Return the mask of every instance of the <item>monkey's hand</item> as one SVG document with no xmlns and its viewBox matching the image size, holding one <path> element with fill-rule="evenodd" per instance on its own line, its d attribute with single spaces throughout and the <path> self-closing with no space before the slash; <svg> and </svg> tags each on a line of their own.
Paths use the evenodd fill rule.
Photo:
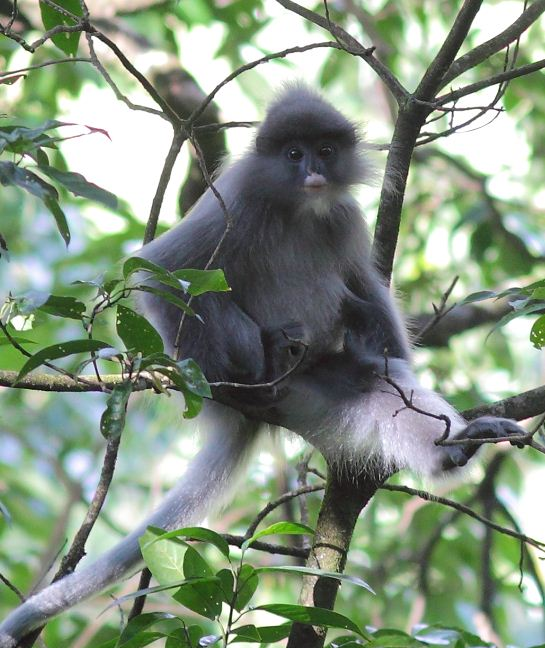
<svg viewBox="0 0 545 648">
<path fill-rule="evenodd" d="M 278 378 L 297 365 L 301 360 L 305 352 L 307 346 L 305 329 L 302 323 L 294 321 L 290 321 L 280 327 L 276 328 L 267 328 L 262 330 L 262 339 L 267 369 L 267 381 L 269 382 Z"/>
<path fill-rule="evenodd" d="M 525 440 L 520 438 L 527 436 L 527 432 L 514 421 L 514 420 L 489 416 L 483 416 L 468 423 L 467 427 L 459 433 L 453 438 L 457 440 L 463 439 L 476 440 L 498 439 L 504 437 L 518 437 L 510 442 L 512 445 L 522 449 L 525 445 Z M 447 471 L 457 467 L 465 466 L 479 448 L 481 444 L 475 443 L 448 446 L 450 445 L 446 445 L 442 447 L 446 451 L 446 455 L 442 465 L 443 470 Z"/>
</svg>

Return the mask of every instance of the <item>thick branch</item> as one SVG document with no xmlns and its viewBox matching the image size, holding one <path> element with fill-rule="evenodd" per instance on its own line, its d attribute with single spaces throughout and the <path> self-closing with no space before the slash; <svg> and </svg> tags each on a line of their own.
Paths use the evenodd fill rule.
<svg viewBox="0 0 545 648">
<path fill-rule="evenodd" d="M 415 93 L 416 98 L 426 101 L 430 100 L 441 86 L 445 75 L 468 34 L 470 27 L 482 4 L 482 0 L 466 0 L 456 18 L 454 23 L 438 53 L 426 71 Z"/>
<path fill-rule="evenodd" d="M 415 333 L 417 346 L 430 347 L 435 348 L 448 346 L 452 337 L 483 325 L 497 322 L 513 308 L 505 302 L 498 302 L 491 307 L 484 307 L 472 304 L 457 306 L 447 313 L 431 327 L 426 326 L 435 317 L 427 313 L 409 317 L 408 321 L 410 329 Z M 420 331 L 425 331 L 421 336 Z"/>
<path fill-rule="evenodd" d="M 505 399 L 499 400 L 494 403 L 481 405 L 461 412 L 465 419 L 471 420 L 483 416 L 493 416 L 509 418 L 519 421 L 545 413 L 545 387 L 542 386 Z"/>
<path fill-rule="evenodd" d="M 474 18 L 482 4 L 482 0 L 466 0 L 459 13 L 443 45 L 425 73 L 416 90 L 413 98 L 400 105 L 400 109 L 386 163 L 385 176 L 386 180 L 383 184 L 378 211 L 373 247 L 373 251 L 378 267 L 385 279 L 389 281 L 392 272 L 400 225 L 402 208 L 409 169 L 417 138 L 424 123 L 431 110 L 431 103 L 441 84 L 442 78 L 454 59 L 465 38 Z"/>
<path fill-rule="evenodd" d="M 541 70 L 545 67 L 545 59 L 544 59 L 522 66 L 502 72 L 477 82 L 470 84 L 459 89 L 448 93 L 437 98 L 435 105 L 439 107 L 448 103 L 455 102 L 461 98 L 475 93 L 486 88 L 523 76 L 525 76 Z"/>
<path fill-rule="evenodd" d="M 307 565 L 332 572 L 342 573 L 344 568 L 355 524 L 361 511 L 367 504 L 382 483 L 363 473 L 355 478 L 338 474 L 338 469 L 333 468 L 329 470 L 328 480 Z M 301 604 L 329 609 L 333 609 L 340 581 L 329 578 L 320 578 L 308 576 L 303 579 L 303 585 L 300 598 Z M 295 623 L 289 637 L 288 648 L 320 648 L 324 643 L 326 633 L 324 628 Z"/>
</svg>

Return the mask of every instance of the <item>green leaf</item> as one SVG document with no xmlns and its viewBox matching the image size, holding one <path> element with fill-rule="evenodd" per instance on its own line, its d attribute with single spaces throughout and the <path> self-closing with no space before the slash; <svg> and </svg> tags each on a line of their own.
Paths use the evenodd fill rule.
<svg viewBox="0 0 545 648">
<path fill-rule="evenodd" d="M 542 315 L 535 321 L 532 327 L 530 334 L 530 340 L 536 349 L 542 349 L 545 345 L 545 315 Z"/>
<path fill-rule="evenodd" d="M 255 541 L 260 538 L 267 536 L 279 534 L 298 535 L 314 535 L 314 530 L 306 525 L 290 522 L 278 522 L 256 533 L 242 544 L 242 549 L 246 549 L 248 547 Z"/>
<path fill-rule="evenodd" d="M 236 579 L 236 588 L 237 586 L 236 598 L 233 607 L 238 611 L 244 609 L 253 596 L 259 584 L 259 579 L 256 571 L 250 564 L 243 564 L 240 569 Z"/>
<path fill-rule="evenodd" d="M 291 566 L 268 566 L 255 568 L 258 573 L 271 572 L 290 572 L 299 573 L 305 575 L 313 575 L 321 577 L 330 578 L 351 583 L 367 590 L 373 594 L 376 594 L 372 588 L 364 581 L 358 577 L 347 574 L 342 574 L 323 570 L 316 568 L 293 565 Z"/>
<path fill-rule="evenodd" d="M 69 171 L 62 171 L 48 165 L 39 165 L 39 169 L 49 177 L 66 187 L 72 194 L 98 202 L 113 210 L 117 209 L 118 201 L 116 196 L 112 193 L 86 180 L 84 176 L 78 173 Z"/>
<path fill-rule="evenodd" d="M 141 272 L 147 272 L 144 281 L 152 279 L 160 282 L 177 290 L 186 292 L 188 287 L 186 282 L 178 278 L 172 273 L 166 269 L 146 259 L 138 257 L 131 257 L 124 262 L 123 269 L 123 274 L 125 279 L 130 278 L 134 273 Z"/>
<path fill-rule="evenodd" d="M 268 604 L 253 608 L 257 610 L 263 610 L 284 618 L 306 624 L 337 628 L 348 630 L 368 639 L 370 637 L 360 629 L 351 619 L 331 610 L 315 607 L 308 607 L 299 605 L 281 604 Z"/>
<path fill-rule="evenodd" d="M 328 644 L 327 644 L 326 648 L 361 648 L 363 644 L 360 638 L 353 635 L 346 636 L 336 637 L 334 641 Z M 365 644 L 366 646 L 369 644 Z"/>
<path fill-rule="evenodd" d="M 71 237 L 66 217 L 57 200 L 52 197 L 47 197 L 43 199 L 45 205 L 54 217 L 58 230 L 67 246 L 70 244 Z"/>
<path fill-rule="evenodd" d="M 290 623 L 273 626 L 262 626 L 258 627 L 251 625 L 240 626 L 233 629 L 232 633 L 235 637 L 233 642 L 247 642 L 269 644 L 273 644 L 281 641 L 289 636 L 293 624 Z"/>
<path fill-rule="evenodd" d="M 371 635 L 371 641 L 365 645 L 368 648 L 421 648 L 422 644 L 414 638 L 404 632 L 393 629 L 385 629 L 383 630 L 378 630 Z"/>
<path fill-rule="evenodd" d="M 185 381 L 178 371 L 169 367 L 156 367 L 154 371 L 168 377 L 181 392 L 183 393 L 186 407 L 183 413 L 183 417 L 189 419 L 193 418 L 199 414 L 202 408 L 203 403 L 203 399 L 192 391 L 188 389 Z"/>
<path fill-rule="evenodd" d="M 162 585 L 166 585 L 184 580 L 183 563 L 186 546 L 184 543 L 167 538 L 160 530 L 152 529 L 147 529 L 139 540 L 142 555 L 146 564 L 158 582 Z"/>
<path fill-rule="evenodd" d="M 41 365 L 45 362 L 81 353 L 89 352 L 90 353 L 95 352 L 110 345 L 102 341 L 91 339 L 83 339 L 81 340 L 74 340 L 46 347 L 29 358 L 20 371 L 16 380 L 18 381 L 34 369 Z"/>
<path fill-rule="evenodd" d="M 219 580 L 215 577 L 208 579 L 201 579 L 189 581 L 183 584 L 177 592 L 173 596 L 174 599 L 189 609 L 211 620 L 215 620 L 221 614 L 222 600 L 222 595 Z"/>
<path fill-rule="evenodd" d="M 60 296 L 50 295 L 47 299 L 45 303 L 41 304 L 38 309 L 49 314 L 60 317 L 78 320 L 81 320 L 86 308 L 83 302 L 73 297 L 65 296 Z"/>
<path fill-rule="evenodd" d="M 231 606 L 233 601 L 234 595 L 234 585 L 235 581 L 233 573 L 230 569 L 223 569 L 218 571 L 216 575 L 220 582 L 220 586 L 222 594 L 222 598 L 224 602 Z"/>
<path fill-rule="evenodd" d="M 256 643 L 262 643 L 262 639 L 260 633 L 255 625 L 246 625 L 233 629 L 233 634 L 237 637 L 239 641 L 242 641 Z"/>
<path fill-rule="evenodd" d="M 119 336 L 123 341 L 127 349 L 136 352 L 141 352 L 143 356 L 155 353 L 162 353 L 164 349 L 163 343 L 160 335 L 157 331 L 145 318 L 126 306 L 118 305 L 116 317 L 116 329 Z"/>
<path fill-rule="evenodd" d="M 204 398 L 211 398 L 212 396 L 210 386 L 198 364 L 190 358 L 177 362 L 178 370 L 186 385 L 188 390 L 193 393 Z"/>
<path fill-rule="evenodd" d="M 17 306 L 17 312 L 22 315 L 27 315 L 33 313 L 47 302 L 50 296 L 48 292 L 36 290 L 31 290 L 15 298 Z"/>
<path fill-rule="evenodd" d="M 116 648 L 138 648 L 146 645 L 151 642 L 142 643 L 142 639 L 156 633 L 147 633 L 143 632 L 155 624 L 165 621 L 177 621 L 178 625 L 182 625 L 182 622 L 172 614 L 159 612 L 141 614 L 130 620 L 124 629 L 116 644 Z M 157 638 L 163 637 L 166 634 L 162 631 Z"/>
<path fill-rule="evenodd" d="M 132 286 L 132 289 L 152 294 L 174 305 L 187 314 L 191 316 L 196 316 L 194 311 L 186 302 L 171 291 L 155 287 L 155 286 L 142 285 Z"/>
<path fill-rule="evenodd" d="M 12 335 L 12 340 L 20 344 L 35 344 L 36 342 L 27 338 L 24 338 L 16 335 Z M 0 346 L 12 345 L 12 341 L 5 336 L 1 331 L 0 333 Z"/>
<path fill-rule="evenodd" d="M 194 547 L 188 546 L 185 553 L 183 563 L 183 571 L 186 579 L 197 578 L 206 578 L 214 576 L 214 572 L 207 562 Z"/>
<path fill-rule="evenodd" d="M 207 292 L 223 292 L 231 290 L 225 278 L 223 270 L 218 269 L 212 270 L 181 269 L 171 273 L 176 277 L 189 283 L 188 292 L 193 296 L 197 296 Z"/>
<path fill-rule="evenodd" d="M 100 426 L 100 430 L 102 434 L 106 439 L 117 438 L 121 435 L 125 425 L 127 404 L 133 389 L 133 383 L 128 380 L 122 383 L 115 385 L 107 400 L 107 406 L 101 417 Z"/>
<path fill-rule="evenodd" d="M 504 316 L 497 322 L 493 326 L 487 336 L 489 336 L 494 332 L 508 323 L 513 320 L 523 316 L 530 315 L 536 312 L 542 311 L 544 307 L 543 304 L 529 302 L 522 307 L 512 311 L 508 313 Z"/>
<path fill-rule="evenodd" d="M 0 183 L 5 186 L 14 185 L 18 186 L 35 196 L 43 200 L 49 197 L 54 199 L 58 199 L 58 193 L 55 187 L 46 182 L 41 178 L 26 168 L 21 167 L 10 161 L 0 161 Z"/>
<path fill-rule="evenodd" d="M 204 635 L 204 631 L 200 626 L 192 625 L 181 629 L 178 629 L 172 632 L 167 639 L 165 644 L 165 648 L 195 648 L 199 647 L 199 641 Z"/>
<path fill-rule="evenodd" d="M 5 150 L 19 154 L 28 154 L 34 151 L 39 151 L 41 147 L 55 148 L 56 144 L 56 138 L 46 135 L 46 131 L 70 124 L 54 120 L 48 120 L 39 126 L 32 128 L 14 125 L 0 128 L 0 150 Z"/>
<path fill-rule="evenodd" d="M 483 291 L 479 291 L 471 294 L 466 297 L 458 303 L 459 306 L 485 300 L 496 297 L 498 296 L 496 292 L 488 290 Z"/>
<path fill-rule="evenodd" d="M 62 25 L 71 26 L 75 24 L 74 20 L 42 2 L 39 5 L 43 24 L 46 30 Z M 52 42 L 67 55 L 72 56 L 76 55 L 81 34 L 79 31 L 74 33 L 61 33 L 52 37 Z M 69 11 L 74 15 L 81 16 L 81 6 L 78 0 L 56 0 L 56 3 L 61 7 Z"/>
<path fill-rule="evenodd" d="M 155 535 L 155 542 L 164 539 L 180 538 L 182 537 L 189 541 L 196 540 L 208 543 L 214 545 L 228 560 L 230 554 L 229 545 L 223 537 L 217 533 L 209 529 L 202 527 L 185 527 L 167 532 L 155 527 L 149 527 L 148 530 Z"/>
</svg>

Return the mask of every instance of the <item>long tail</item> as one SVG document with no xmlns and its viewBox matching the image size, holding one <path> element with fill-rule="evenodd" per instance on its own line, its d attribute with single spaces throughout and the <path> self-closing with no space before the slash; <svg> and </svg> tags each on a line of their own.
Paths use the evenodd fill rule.
<svg viewBox="0 0 545 648">
<path fill-rule="evenodd" d="M 20 640 L 33 629 L 42 625 L 58 614 L 114 583 L 131 570 L 135 571 L 141 560 L 138 538 L 151 525 L 170 530 L 199 522 L 210 512 L 225 502 L 228 482 L 249 451 L 255 438 L 257 425 L 249 421 L 235 411 L 209 402 L 206 414 L 209 419 L 207 428 L 213 430 L 207 443 L 191 463 L 183 477 L 169 493 L 158 509 L 122 541 L 91 564 L 61 579 L 30 598 L 10 614 L 0 626 L 0 648 L 15 648 Z"/>
</svg>

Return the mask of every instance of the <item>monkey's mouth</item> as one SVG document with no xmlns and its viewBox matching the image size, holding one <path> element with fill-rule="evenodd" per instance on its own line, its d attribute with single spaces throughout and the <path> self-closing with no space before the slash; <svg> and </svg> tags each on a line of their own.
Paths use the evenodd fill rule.
<svg viewBox="0 0 545 648">
<path fill-rule="evenodd" d="M 322 175 L 315 172 L 313 172 L 308 174 L 304 181 L 303 187 L 306 192 L 311 193 L 320 192 L 326 189 L 328 185 L 326 178 Z"/>
</svg>

